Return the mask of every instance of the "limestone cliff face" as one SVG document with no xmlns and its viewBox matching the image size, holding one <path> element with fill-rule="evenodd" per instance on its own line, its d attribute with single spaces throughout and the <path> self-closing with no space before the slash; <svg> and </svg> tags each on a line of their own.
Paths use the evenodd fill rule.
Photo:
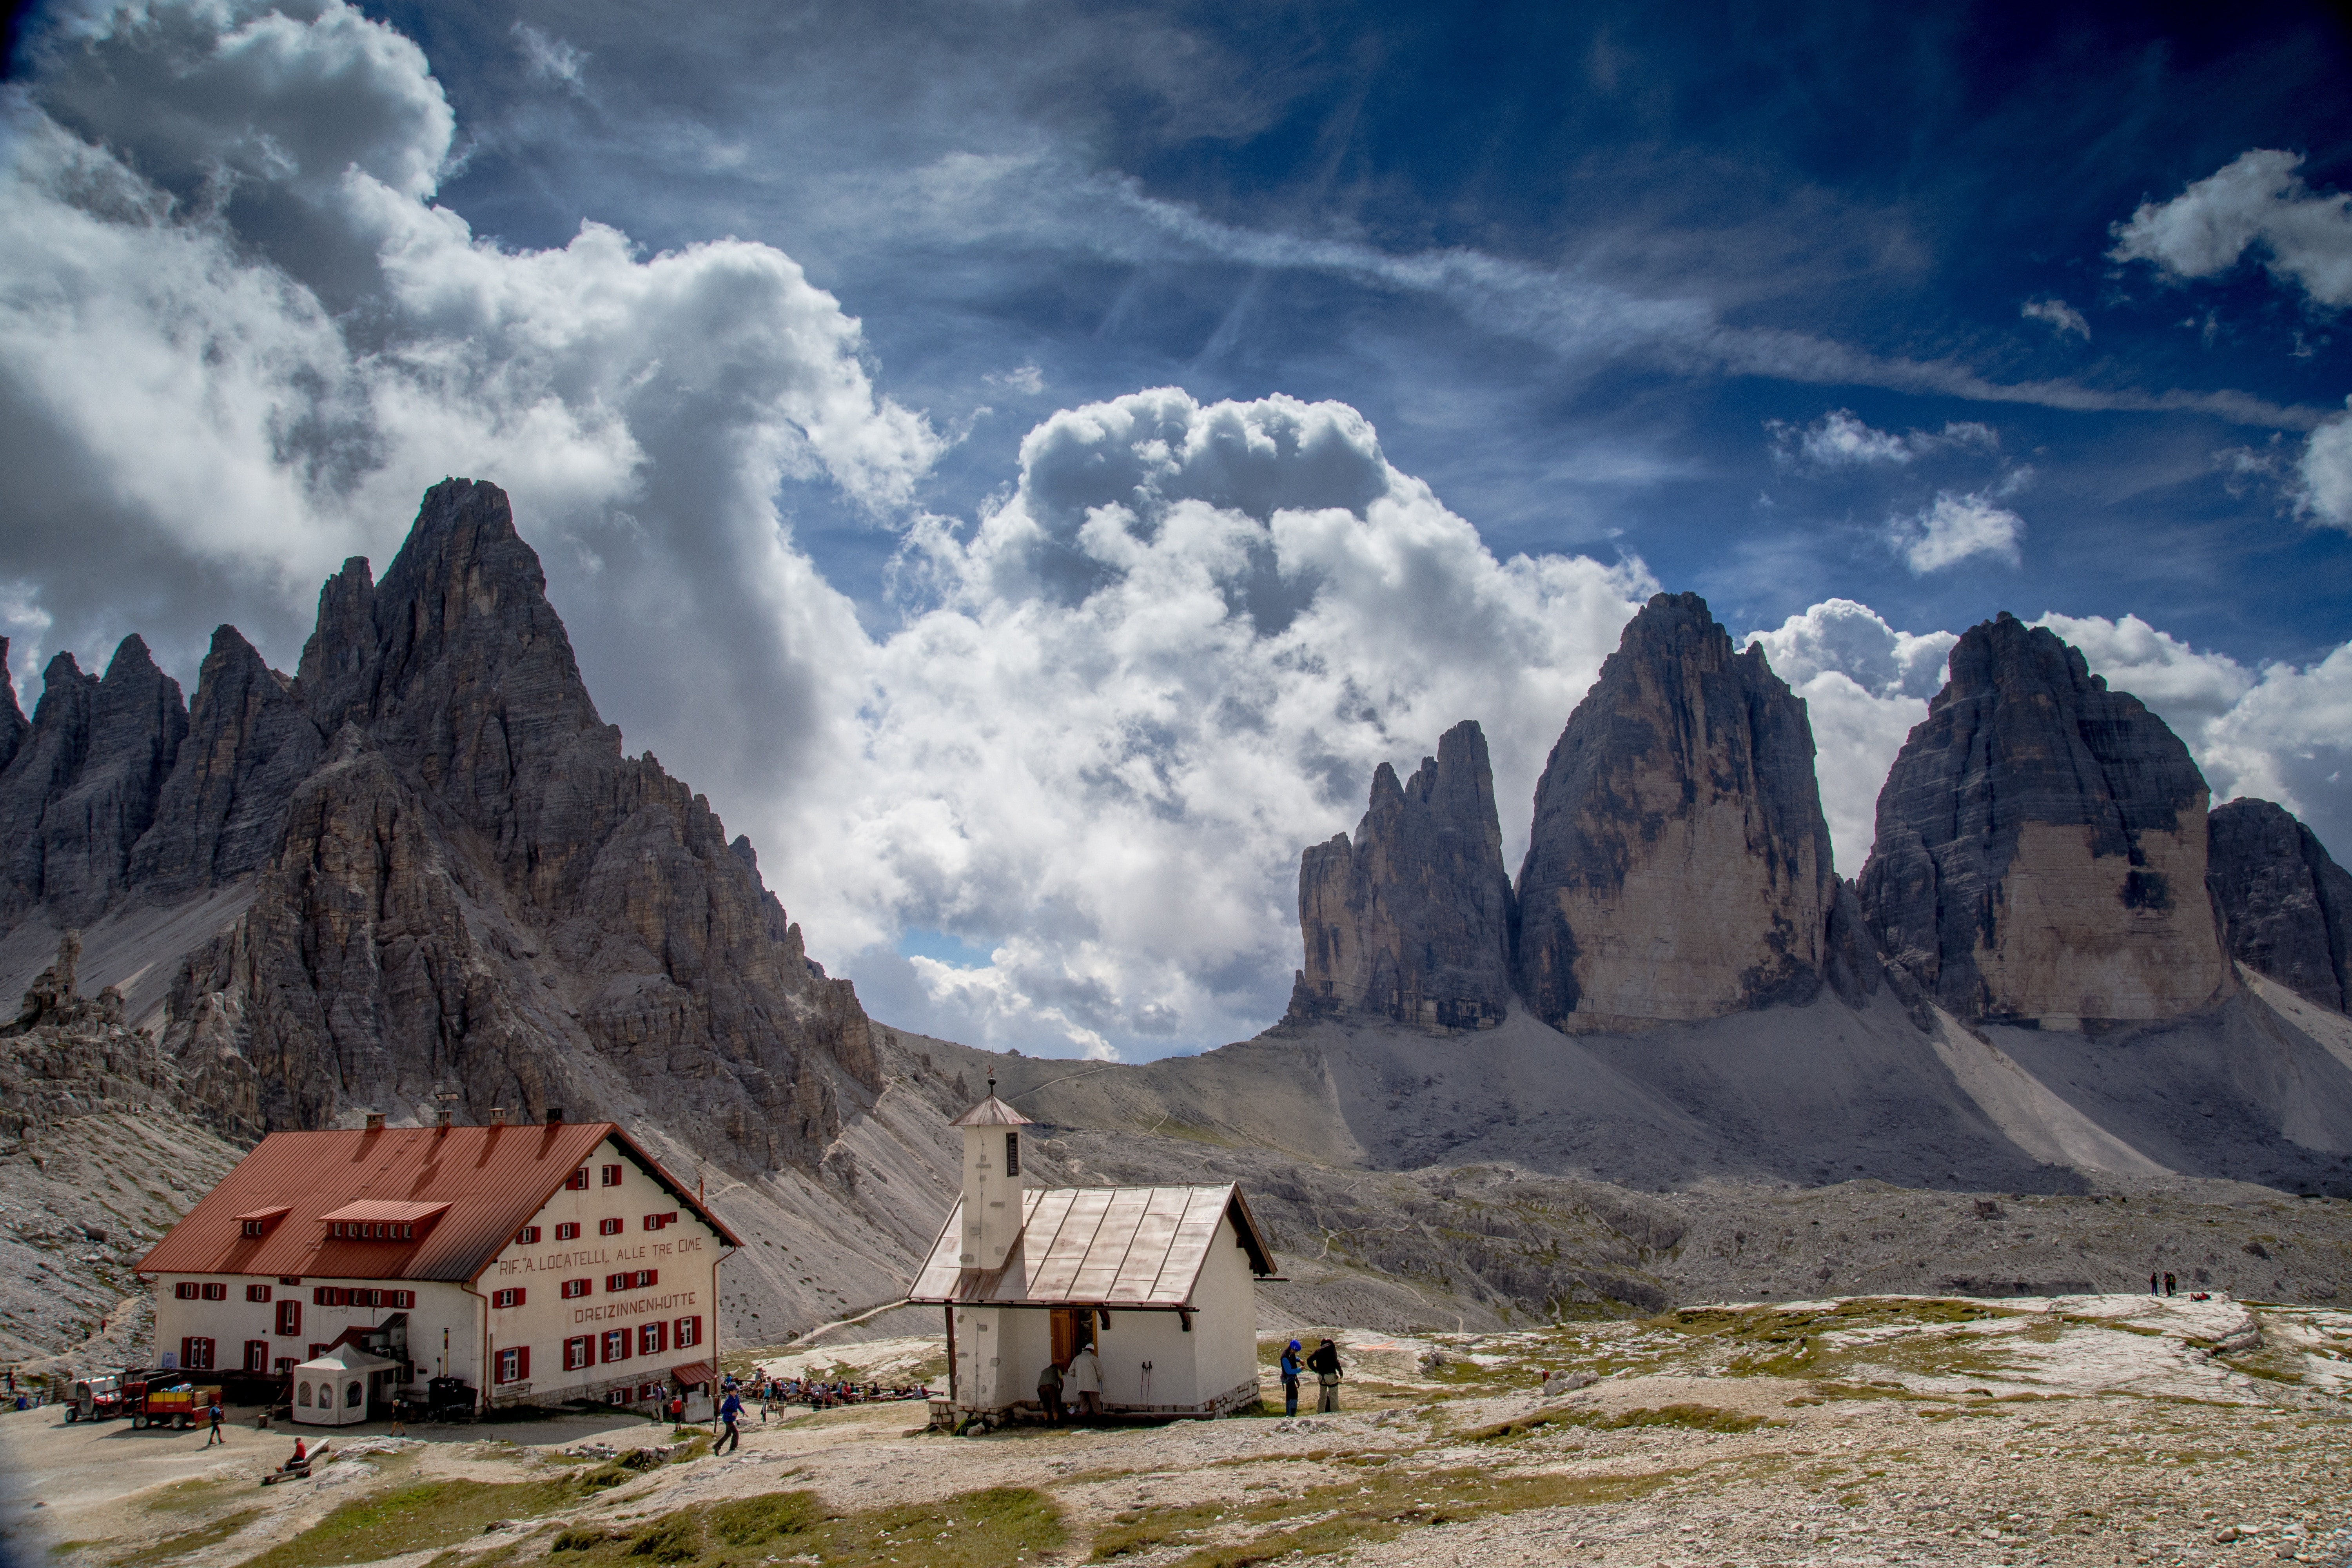
<svg viewBox="0 0 2352 1568">
<path fill-rule="evenodd" d="M 2208 884 L 2222 922 L 2229 956 L 2291 988 L 2307 1000 L 2340 1011 L 2352 1011 L 2352 876 L 2334 862 L 2310 829 L 2281 807 L 2268 801 L 2242 797 L 2213 810 L 2209 816 Z"/>
<path fill-rule="evenodd" d="M 152 823 L 162 786 L 173 767 L 189 721 L 179 686 L 155 666 L 143 641 L 134 635 L 121 642 L 102 679 L 83 674 L 69 653 L 52 658 L 31 724 L 0 780 L 0 916 L 44 906 L 64 926 L 93 920 L 128 889 L 133 847 Z"/>
<path fill-rule="evenodd" d="M 1441 736 L 1438 751 L 1403 784 L 1385 762 L 1375 772 L 1369 805 L 1352 841 L 1343 833 L 1302 857 L 1299 900 L 1307 963 L 1295 985 L 1292 1018 L 1370 1015 L 1443 1029 L 1487 1027 L 1502 1021 L 1509 1003 L 1508 945 L 1512 894 L 1503 861 L 1489 759 L 1481 727 L 1467 720 Z"/>
<path fill-rule="evenodd" d="M 1967 632 L 1950 654 L 1950 679 L 1907 740 L 1879 797 L 1874 851 L 1860 880 L 1864 911 L 1882 952 L 1955 1016 L 2075 1028 L 2083 1018 L 2151 1019 L 2196 1011 L 2232 988 L 2207 886 L 2207 787 L 2183 744 L 2131 695 L 2109 690 L 2079 653 L 2045 628 L 2029 628 L 2006 613 Z"/>
<path fill-rule="evenodd" d="M 1759 648 L 1738 653 L 1697 595 L 1658 595 L 1635 616 L 1553 750 L 1537 791 L 1530 846 L 1518 879 L 1515 966 L 1519 992 L 1538 1017 L 1566 1029 L 1615 1028 L 1664 1020 L 1696 1020 L 1816 994 L 1822 975 L 1827 923 L 1836 897 L 1830 843 L 1814 772 L 1814 748 L 1804 705 L 1769 668 Z"/>
</svg>

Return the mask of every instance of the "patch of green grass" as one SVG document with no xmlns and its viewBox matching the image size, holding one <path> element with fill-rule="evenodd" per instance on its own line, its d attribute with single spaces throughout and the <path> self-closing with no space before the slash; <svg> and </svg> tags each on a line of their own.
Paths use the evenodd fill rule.
<svg viewBox="0 0 2352 1568">
<path fill-rule="evenodd" d="M 1614 1430 L 1637 1427 L 1670 1426 L 1719 1433 L 1739 1433 L 1784 1423 L 1703 1405 L 1680 1403 L 1660 1407 L 1630 1410 L 1612 1416 L 1591 1408 L 1546 1410 L 1462 1433 L 1463 1440 L 1477 1442 L 1507 1441 L 1528 1436 L 1548 1428 L 1570 1426 L 1595 1430 Z"/>
<path fill-rule="evenodd" d="M 1059 1512 L 1046 1497 L 1028 1488 L 1001 1488 L 960 1494 L 939 1502 L 838 1512 L 828 1510 L 813 1491 L 781 1492 L 692 1506 L 627 1529 L 577 1526 L 556 1536 L 548 1553 L 561 1568 L 758 1568 L 772 1559 L 812 1557 L 828 1568 L 880 1568 L 892 1561 L 934 1568 L 999 1568 L 1060 1549 L 1067 1537 Z"/>
<path fill-rule="evenodd" d="M 493 1521 L 531 1518 L 577 1504 L 596 1489 L 583 1485 L 594 1472 L 537 1481 L 499 1483 L 441 1479 L 408 1485 L 341 1505 L 310 1529 L 254 1558 L 245 1568 L 321 1568 L 325 1565 L 366 1562 L 451 1543 L 478 1535 Z"/>
<path fill-rule="evenodd" d="M 142 1500 L 143 1507 L 153 1512 L 184 1512 L 207 1508 L 218 1500 L 220 1493 L 234 1484 L 228 1479 L 217 1478 L 196 1478 L 170 1484 L 157 1489 Z"/>
<path fill-rule="evenodd" d="M 646 1471 L 708 1454 L 709 1439 L 700 1436 L 665 1458 L 647 1448 L 633 1449 L 587 1470 L 575 1469 L 535 1481 L 492 1482 L 450 1479 L 403 1485 L 341 1505 L 310 1529 L 252 1560 L 242 1568 L 324 1568 L 451 1544 L 479 1533 L 494 1521 L 531 1519 L 573 1507 Z M 486 1457 L 509 1458 L 502 1444 Z"/>
<path fill-rule="evenodd" d="M 247 1509 L 111 1559 L 112 1568 L 124 1568 L 168 1562 L 220 1543 L 239 1531 L 260 1514 L 260 1509 Z"/>
</svg>

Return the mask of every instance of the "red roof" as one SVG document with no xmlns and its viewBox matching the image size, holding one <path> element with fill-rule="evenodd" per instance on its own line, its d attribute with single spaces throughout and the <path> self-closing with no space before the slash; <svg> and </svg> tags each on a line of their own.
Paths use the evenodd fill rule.
<svg viewBox="0 0 2352 1568">
<path fill-rule="evenodd" d="M 242 1274 L 268 1276 L 470 1281 L 479 1276 L 562 1184 L 609 1138 L 731 1247 L 741 1242 L 614 1123 L 593 1122 L 269 1133 L 137 1266 L 142 1273 Z M 322 1218 L 405 1219 L 444 1205 L 447 1212 L 424 1234 L 406 1243 L 331 1238 Z M 260 1237 L 245 1237 L 241 1220 L 275 1209 L 285 1215 Z M 351 1205 L 366 1205 L 369 1213 L 345 1212 Z"/>
</svg>

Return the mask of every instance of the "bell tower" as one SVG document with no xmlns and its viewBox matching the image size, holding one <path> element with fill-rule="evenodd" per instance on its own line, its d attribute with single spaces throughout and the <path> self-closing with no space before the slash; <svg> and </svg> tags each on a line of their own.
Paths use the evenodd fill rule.
<svg viewBox="0 0 2352 1568">
<path fill-rule="evenodd" d="M 962 1268 L 992 1270 L 1003 1267 L 1025 1219 L 1021 1130 L 1032 1122 L 996 1096 L 992 1076 L 987 1097 L 950 1124 L 963 1130 L 962 1224 L 959 1260 Z"/>
</svg>

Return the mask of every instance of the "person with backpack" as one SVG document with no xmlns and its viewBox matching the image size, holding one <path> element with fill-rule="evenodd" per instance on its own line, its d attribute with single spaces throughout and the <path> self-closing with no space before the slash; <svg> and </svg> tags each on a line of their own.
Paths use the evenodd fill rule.
<svg viewBox="0 0 2352 1568">
<path fill-rule="evenodd" d="M 1038 1373 L 1036 1391 L 1047 1425 L 1061 1425 L 1066 1418 L 1063 1400 L 1064 1373 L 1060 1363 L 1048 1360 Z"/>
<path fill-rule="evenodd" d="M 1279 1365 L 1281 1383 L 1284 1394 L 1286 1417 L 1295 1417 L 1297 1414 L 1301 1369 L 1301 1342 L 1292 1338 L 1281 1354 Z"/>
<path fill-rule="evenodd" d="M 1329 1414 L 1339 1411 L 1339 1390 L 1343 1370 L 1333 1341 L 1327 1337 L 1322 1340 L 1307 1362 L 1307 1369 L 1317 1373 L 1319 1386 L 1318 1413 Z"/>
</svg>

